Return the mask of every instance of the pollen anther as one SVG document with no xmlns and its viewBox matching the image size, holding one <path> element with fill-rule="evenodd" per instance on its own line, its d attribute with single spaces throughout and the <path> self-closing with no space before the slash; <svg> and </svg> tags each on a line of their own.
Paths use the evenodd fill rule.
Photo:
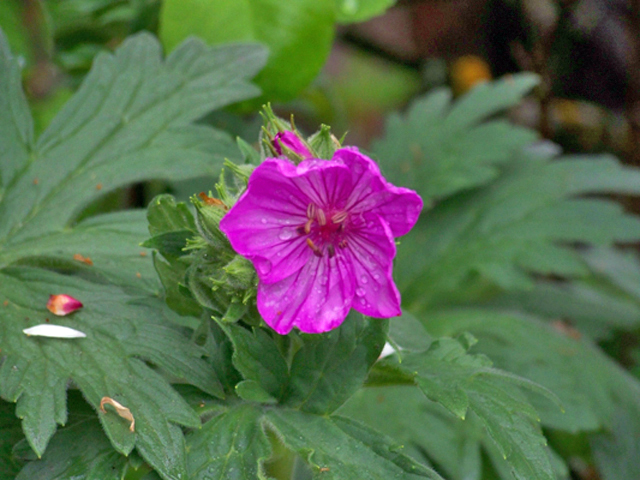
<svg viewBox="0 0 640 480">
<path fill-rule="evenodd" d="M 310 219 L 305 223 L 304 228 L 304 232 L 307 234 L 309 234 L 311 230 L 311 226 L 313 222 L 313 219 Z"/>
<path fill-rule="evenodd" d="M 334 224 L 336 224 L 344 222 L 348 216 L 347 212 L 341 211 L 343 212 L 339 212 L 334 215 L 333 215 L 331 219 Z"/>
<path fill-rule="evenodd" d="M 310 221 L 311 220 L 315 219 L 316 215 L 316 206 L 312 203 L 308 205 L 307 210 L 307 217 Z"/>
<path fill-rule="evenodd" d="M 307 238 L 306 241 L 307 245 L 311 248 L 314 254 L 318 257 L 322 257 L 323 255 L 323 253 L 320 248 L 317 247 L 313 241 L 309 238 Z"/>
<path fill-rule="evenodd" d="M 325 226 L 327 222 L 326 221 L 326 217 L 324 212 L 322 209 L 318 209 L 317 212 L 317 216 L 318 222 L 320 226 Z"/>
</svg>

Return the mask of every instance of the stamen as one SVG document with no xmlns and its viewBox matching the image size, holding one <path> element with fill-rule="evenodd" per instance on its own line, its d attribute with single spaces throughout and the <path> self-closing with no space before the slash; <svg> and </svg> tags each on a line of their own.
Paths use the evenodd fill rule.
<svg viewBox="0 0 640 480">
<path fill-rule="evenodd" d="M 304 226 L 304 232 L 309 235 L 313 221 L 313 219 L 309 219 Z"/>
<path fill-rule="evenodd" d="M 315 219 L 316 215 L 316 206 L 313 204 L 309 204 L 307 208 L 307 218 L 311 220 Z"/>
<path fill-rule="evenodd" d="M 307 245 L 311 248 L 313 252 L 317 257 L 321 257 L 323 256 L 323 252 L 318 248 L 310 238 L 307 238 L 306 241 Z"/>
<path fill-rule="evenodd" d="M 342 211 L 344 212 L 339 212 L 333 215 L 331 219 L 334 224 L 342 223 L 346 219 L 348 215 L 347 212 Z"/>
<path fill-rule="evenodd" d="M 317 216 L 318 222 L 320 226 L 325 226 L 326 224 L 326 217 L 324 212 L 322 209 L 318 209 L 317 212 Z"/>
<path fill-rule="evenodd" d="M 329 258 L 332 258 L 335 254 L 335 249 L 333 245 L 334 244 L 328 244 L 327 247 L 328 254 Z"/>
<path fill-rule="evenodd" d="M 338 246 L 342 249 L 345 249 L 347 246 L 347 241 L 348 240 L 344 239 L 343 240 L 339 242 Z"/>
</svg>

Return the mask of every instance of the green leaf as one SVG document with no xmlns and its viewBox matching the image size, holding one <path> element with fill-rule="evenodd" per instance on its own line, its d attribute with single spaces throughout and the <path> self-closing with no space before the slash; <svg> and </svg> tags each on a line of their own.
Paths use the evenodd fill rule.
<svg viewBox="0 0 640 480">
<path fill-rule="evenodd" d="M 149 236 L 146 229 L 145 211 L 141 210 L 132 210 L 95 216 L 82 221 L 71 228 L 56 232 L 44 233 L 39 237 L 29 239 L 0 252 L 0 265 L 15 263 L 44 268 L 52 268 L 81 276 L 94 281 L 102 282 L 106 280 L 121 286 L 127 286 L 157 295 L 160 287 L 150 256 L 146 250 L 138 245 Z M 81 261 L 74 259 L 74 255 L 80 255 L 84 258 L 91 260 L 92 265 L 88 265 Z"/>
<path fill-rule="evenodd" d="M 247 480 L 266 479 L 263 469 L 263 462 L 271 456 L 271 446 L 261 423 L 262 411 L 250 405 L 239 405 L 211 419 L 201 429 L 187 437 L 187 443 L 190 454 L 188 458 L 189 479 L 198 480 L 211 480 L 242 479 Z"/>
<path fill-rule="evenodd" d="M 619 189 L 628 193 L 640 192 L 640 170 L 623 166 L 610 158 L 555 159 L 526 154 L 514 157 L 500 178 L 484 188 L 458 194 L 443 201 L 421 219 L 411 236 L 407 236 L 398 252 L 397 267 L 403 274 L 398 276 L 404 302 L 415 309 L 430 308 L 437 304 L 455 303 L 485 297 L 492 292 L 482 291 L 482 280 L 503 289 L 532 288 L 533 282 L 526 273 L 532 272 L 548 275 L 583 276 L 588 274 L 587 266 L 574 249 L 565 244 L 571 242 L 592 245 L 610 245 L 616 242 L 628 242 L 640 238 L 640 219 L 626 213 L 619 204 L 608 200 L 592 198 L 574 198 L 578 195 L 614 192 Z M 597 179 L 584 180 L 586 171 L 590 171 Z"/>
<path fill-rule="evenodd" d="M 253 380 L 244 380 L 235 385 L 236 394 L 241 398 L 249 402 L 268 403 L 277 403 L 277 399 L 273 397 L 262 388 L 259 383 Z"/>
<path fill-rule="evenodd" d="M 640 417 L 640 383 L 627 374 L 586 339 L 577 340 L 534 317 L 518 313 L 476 309 L 453 309 L 430 313 L 423 323 L 433 335 L 454 335 L 468 330 L 479 340 L 473 349 L 489 356 L 498 367 L 542 385 L 558 396 L 564 408 L 563 413 L 538 395 L 530 396 L 531 402 L 535 405 L 544 426 L 571 432 L 591 431 L 611 425 L 616 411 L 627 411 Z"/>
<path fill-rule="evenodd" d="M 300 0 L 293 2 L 284 2 L 276 0 L 240 0 L 232 2 L 221 0 L 164 0 L 160 17 L 160 36 L 167 50 L 171 50 L 189 35 L 197 35 L 212 45 L 238 41 L 257 41 L 266 45 L 271 53 L 265 69 L 256 77 L 256 82 L 263 90 L 262 100 L 279 101 L 291 100 L 314 79 L 327 59 L 332 43 L 334 34 L 335 0 Z"/>
<path fill-rule="evenodd" d="M 283 398 L 283 403 L 308 412 L 326 415 L 332 412 L 341 405 L 363 385 L 371 367 L 377 359 L 384 345 L 388 325 L 387 321 L 375 319 L 364 319 L 361 315 L 352 313 L 339 328 L 321 335 L 301 335 L 304 341 L 303 345 L 294 356 L 290 371 L 289 384 Z"/>
<path fill-rule="evenodd" d="M 233 344 L 234 349 L 233 356 L 233 365 L 243 376 L 245 380 L 251 380 L 255 382 L 272 397 L 278 399 L 282 397 L 288 378 L 288 368 L 285 360 L 274 341 L 273 337 L 262 328 L 255 328 L 251 331 L 237 324 L 227 324 L 220 322 L 220 326 L 228 336 Z"/>
<path fill-rule="evenodd" d="M 404 118 L 396 114 L 389 117 L 384 137 L 373 144 L 373 152 L 379 159 L 383 169 L 392 183 L 416 189 L 427 204 L 439 198 L 489 182 L 499 175 L 499 166 L 510 160 L 514 152 L 533 142 L 537 136 L 532 131 L 512 125 L 501 119 L 489 118 L 518 103 L 527 92 L 537 84 L 538 78 L 531 74 L 522 74 L 479 86 L 451 105 L 451 92 L 447 90 L 438 90 L 414 102 Z"/>
<path fill-rule="evenodd" d="M 545 440 L 538 424 L 538 415 L 518 387 L 523 386 L 532 388 L 539 393 L 545 393 L 543 389 L 529 384 L 525 381 L 491 368 L 491 361 L 483 355 L 469 355 L 461 343 L 453 339 L 443 338 L 433 342 L 426 352 L 406 354 L 396 368 L 406 373 L 414 375 L 415 382 L 428 398 L 439 403 L 459 418 L 465 419 L 468 411 L 473 412 L 480 419 L 503 458 L 508 461 L 515 477 L 519 479 L 554 479 Z"/>
<path fill-rule="evenodd" d="M 26 8 L 16 0 L 9 0 L 0 3 L 0 27 L 3 30 L 11 50 L 19 56 L 23 65 L 33 65 L 34 53 L 32 43 L 24 17 Z"/>
<path fill-rule="evenodd" d="M 176 203 L 174 198 L 170 195 L 159 195 L 153 199 L 147 211 L 147 217 L 149 224 L 149 231 L 152 236 L 178 231 L 182 231 L 187 230 L 196 233 L 196 227 L 193 215 L 186 204 L 182 202 Z"/>
<path fill-rule="evenodd" d="M 155 269 L 163 285 L 165 300 L 170 308 L 182 315 L 200 316 L 202 307 L 187 289 L 185 279 L 190 263 L 186 258 L 180 258 L 188 254 L 183 250 L 187 245 L 187 240 L 194 237 L 197 232 L 194 216 L 184 202 L 176 203 L 172 195 L 159 195 L 152 200 L 147 211 L 148 228 L 152 238 L 144 241 L 142 245 L 148 248 L 156 248 L 161 255 L 154 254 L 153 258 Z"/>
<path fill-rule="evenodd" d="M 507 293 L 490 302 L 490 305 L 502 308 L 511 308 L 554 319 L 565 319 L 569 322 L 565 324 L 560 321 L 555 325 L 563 326 L 575 336 L 586 335 L 594 340 L 606 340 L 611 338 L 616 330 L 632 330 L 640 325 L 640 305 L 635 301 L 605 280 L 590 276 L 581 281 L 568 282 L 540 281 L 530 290 Z"/>
<path fill-rule="evenodd" d="M 593 436 L 591 440 L 591 447 L 598 470 L 602 473 L 602 477 L 608 480 L 626 480 L 634 477 L 640 469 L 640 446 L 637 441 L 640 423 L 636 407 L 620 409 L 614 414 L 613 423 L 609 432 L 600 433 Z"/>
<path fill-rule="evenodd" d="M 485 435 L 481 422 L 472 416 L 464 420 L 459 419 L 439 405 L 427 399 L 419 389 L 412 385 L 408 386 L 380 387 L 361 389 L 338 411 L 339 414 L 361 421 L 392 437 L 405 447 L 406 453 L 418 461 L 424 463 L 430 462 L 437 465 L 446 478 L 453 480 L 480 480 L 482 471 L 481 442 Z"/>
<path fill-rule="evenodd" d="M 385 11 L 396 3 L 396 0 L 336 0 L 337 14 L 337 20 L 341 23 L 350 23 L 363 22 L 377 16 L 382 15 Z"/>
<path fill-rule="evenodd" d="M 443 480 L 435 471 L 411 459 L 402 453 L 402 446 L 385 436 L 363 425 L 339 416 L 320 416 L 294 410 L 280 409 L 267 410 L 265 417 L 269 425 L 275 429 L 279 437 L 288 448 L 300 454 L 311 467 L 314 475 L 313 479 L 350 480 L 355 478 L 373 480 L 429 478 L 435 480 Z"/>
<path fill-rule="evenodd" d="M 2 432 L 0 436 L 0 471 L 9 478 L 14 478 L 22 468 L 22 461 L 14 455 L 13 450 L 14 446 L 19 442 L 24 440 L 24 434 L 22 433 L 21 424 L 14 412 L 15 406 L 11 403 L 0 400 L 0 432 Z"/>
<path fill-rule="evenodd" d="M 8 188 L 14 181 L 17 174 L 24 169 L 30 160 L 31 153 L 33 146 L 33 122 L 21 84 L 22 79 L 18 60 L 10 52 L 6 38 L 0 28 L 0 164 L 2 168 L 0 172 L 0 202 L 5 195 Z"/>
<path fill-rule="evenodd" d="M 65 106 L 42 135 L 31 153 L 33 160 L 7 188 L 0 204 L 0 242 L 8 246 L 15 245 L 46 232 L 60 231 L 69 225 L 80 211 L 79 207 L 118 187 L 148 178 L 180 179 L 215 173 L 227 152 L 236 150 L 230 137 L 209 127 L 189 125 L 209 111 L 255 95 L 258 91 L 245 80 L 258 70 L 264 61 L 265 51 L 255 46 L 238 46 L 209 49 L 197 41 L 187 41 L 162 63 L 160 56 L 160 46 L 151 35 L 140 34 L 125 41 L 114 55 L 104 54 L 97 57 L 93 68 L 78 91 Z M 20 125 L 3 111 L 0 121 Z M 14 89 L 2 101 L 18 97 Z M 9 129 L 7 138 L 11 138 L 16 132 Z M 14 173 L 10 164 L 6 178 Z M 23 112 L 19 119 L 28 115 Z"/>
<path fill-rule="evenodd" d="M 167 319 L 160 316 L 163 309 L 156 298 L 127 296 L 115 287 L 90 283 L 79 279 L 31 269 L 5 269 L 1 275 L 0 297 L 7 300 L 0 332 L 0 341 L 6 358 L 0 370 L 0 393 L 4 399 L 17 402 L 16 412 L 22 419 L 26 437 L 34 451 L 41 456 L 55 429 L 55 423 L 66 423 L 66 385 L 70 378 L 96 410 L 104 396 L 111 397 L 130 409 L 135 419 L 135 433 L 129 432 L 129 423 L 110 410 L 100 414 L 100 419 L 113 446 L 121 453 L 128 454 L 135 445 L 148 462 L 169 478 L 177 478 L 184 469 L 184 455 L 181 430 L 174 424 L 197 427 L 200 421 L 193 411 L 159 374 L 135 357 L 147 358 L 174 376 L 185 378 L 198 387 L 214 395 L 222 395 L 222 390 L 213 372 L 200 357 L 204 353 L 189 342 Z M 80 339 L 62 339 L 26 336 L 21 329 L 32 325 L 46 323 L 54 323 L 69 326 L 85 333 L 88 337 Z M 54 318 L 44 307 L 51 290 L 69 294 L 83 302 L 83 308 L 66 318 Z"/>
<path fill-rule="evenodd" d="M 129 409 L 135 420 L 135 432 L 129 431 L 130 423 L 110 407 L 98 417 L 115 450 L 126 455 L 134 448 L 166 479 L 185 478 L 186 466 L 182 426 L 196 428 L 201 424 L 197 415 L 171 387 L 164 375 L 196 386 L 211 395 L 222 396 L 223 392 L 212 367 L 201 358 L 206 352 L 189 341 L 180 325 L 193 326 L 193 320 L 183 320 L 167 309 L 158 296 L 159 286 L 149 258 L 142 256 L 139 244 L 147 235 L 143 212 L 117 213 L 90 218 L 74 225 L 77 215 L 102 194 L 132 182 L 152 178 L 189 178 L 216 171 L 227 152 L 236 150 L 230 136 L 193 122 L 212 110 L 255 95 L 258 91 L 246 81 L 263 65 L 265 53 L 261 47 L 245 45 L 209 49 L 197 41 L 188 41 L 162 62 L 158 42 L 147 33 L 126 40 L 114 54 L 102 54 L 80 88 L 34 145 L 32 123 L 20 85 L 19 68 L 0 32 L 0 167 L 2 182 L 0 200 L 0 347 L 5 358 L 0 369 L 0 396 L 15 403 L 27 440 L 37 455 L 42 455 L 58 424 L 67 422 L 66 389 L 71 380 L 97 412 L 102 398 L 108 396 Z M 66 325 L 88 335 L 78 340 L 27 336 L 21 331 L 26 327 L 46 323 Z M 83 301 L 84 308 L 64 318 L 53 317 L 45 308 L 49 294 L 68 294 Z M 74 274 L 67 277 L 47 270 Z"/>
<path fill-rule="evenodd" d="M 41 459 L 37 459 L 28 463 L 20 472 L 15 480 L 60 480 L 73 478 L 79 480 L 121 480 L 127 465 L 127 459 L 112 448 L 98 421 L 92 417 L 90 408 L 78 408 L 76 400 L 74 407 L 74 415 L 69 425 L 59 430 L 54 436 L 50 447 Z"/>
</svg>

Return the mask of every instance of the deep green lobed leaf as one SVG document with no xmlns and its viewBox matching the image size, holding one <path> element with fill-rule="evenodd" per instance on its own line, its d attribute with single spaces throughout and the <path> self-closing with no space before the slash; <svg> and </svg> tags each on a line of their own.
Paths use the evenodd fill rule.
<svg viewBox="0 0 640 480">
<path fill-rule="evenodd" d="M 427 478 L 434 480 L 443 480 L 435 471 L 411 459 L 402 453 L 402 447 L 391 439 L 378 433 L 366 426 L 338 416 L 324 417 L 294 410 L 280 409 L 273 409 L 266 412 L 266 419 L 269 426 L 275 429 L 286 446 L 301 455 L 312 468 L 314 479 L 350 480 L 356 478 L 364 480 L 412 479 Z"/>
<path fill-rule="evenodd" d="M 263 65 L 265 50 L 256 46 L 232 46 L 209 49 L 197 41 L 187 41 L 162 63 L 159 43 L 149 34 L 140 34 L 125 41 L 114 55 L 102 54 L 97 57 L 93 68 L 74 97 L 70 100 L 39 139 L 32 153 L 33 159 L 6 189 L 0 208 L 0 243 L 15 244 L 49 231 L 58 231 L 68 226 L 79 212 L 79 207 L 120 186 L 150 178 L 179 179 L 214 173 L 228 152 L 236 152 L 232 139 L 227 135 L 207 127 L 189 124 L 211 110 L 255 95 L 258 91 L 246 81 Z"/>
<path fill-rule="evenodd" d="M 363 385 L 371 367 L 378 358 L 383 348 L 388 328 L 388 320 L 367 319 L 353 312 L 339 328 L 321 335 L 302 335 L 304 343 L 293 358 L 288 386 L 283 398 L 284 404 L 309 412 L 319 414 L 329 414 L 339 407 Z"/>
<path fill-rule="evenodd" d="M 461 342 L 451 339 L 443 338 L 433 342 L 426 351 L 419 353 L 408 353 L 402 357 L 402 362 L 395 364 L 396 368 L 406 374 L 414 375 L 415 382 L 428 398 L 439 403 L 459 418 L 465 419 L 469 410 L 478 417 L 503 458 L 507 460 L 515 477 L 522 480 L 531 479 L 555 479 L 546 447 L 546 441 L 539 426 L 537 413 L 520 390 L 518 386 L 529 386 L 526 382 L 491 368 L 491 361 L 483 355 L 469 355 Z M 544 390 L 531 385 L 539 393 L 545 394 Z M 391 366 L 394 359 L 384 361 Z"/>
</svg>

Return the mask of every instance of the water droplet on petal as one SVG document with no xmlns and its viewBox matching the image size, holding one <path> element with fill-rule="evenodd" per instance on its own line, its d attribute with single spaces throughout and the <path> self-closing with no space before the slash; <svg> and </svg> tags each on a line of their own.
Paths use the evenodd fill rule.
<svg viewBox="0 0 640 480">
<path fill-rule="evenodd" d="M 360 298 L 360 303 L 365 306 L 367 306 L 367 303 L 365 299 L 364 298 Z"/>
<path fill-rule="evenodd" d="M 266 218 L 262 218 L 261 221 L 262 224 L 266 224 L 267 223 L 267 219 Z"/>
<path fill-rule="evenodd" d="M 362 297 L 364 296 L 366 292 L 365 291 L 364 289 L 359 287 L 360 288 L 357 288 L 355 292 L 357 296 Z"/>
<path fill-rule="evenodd" d="M 367 284 L 368 282 L 368 277 L 366 275 L 362 275 L 360 279 L 362 284 Z"/>
<path fill-rule="evenodd" d="M 278 236 L 280 240 L 287 240 L 293 237 L 293 233 L 292 229 L 288 228 L 283 228 L 280 232 Z"/>
<path fill-rule="evenodd" d="M 380 278 L 380 275 L 376 273 L 376 274 L 373 275 L 373 277 L 376 281 L 377 280 Z"/>
<path fill-rule="evenodd" d="M 326 285 L 328 281 L 328 276 L 324 274 L 319 277 L 319 281 L 321 285 Z"/>
</svg>

